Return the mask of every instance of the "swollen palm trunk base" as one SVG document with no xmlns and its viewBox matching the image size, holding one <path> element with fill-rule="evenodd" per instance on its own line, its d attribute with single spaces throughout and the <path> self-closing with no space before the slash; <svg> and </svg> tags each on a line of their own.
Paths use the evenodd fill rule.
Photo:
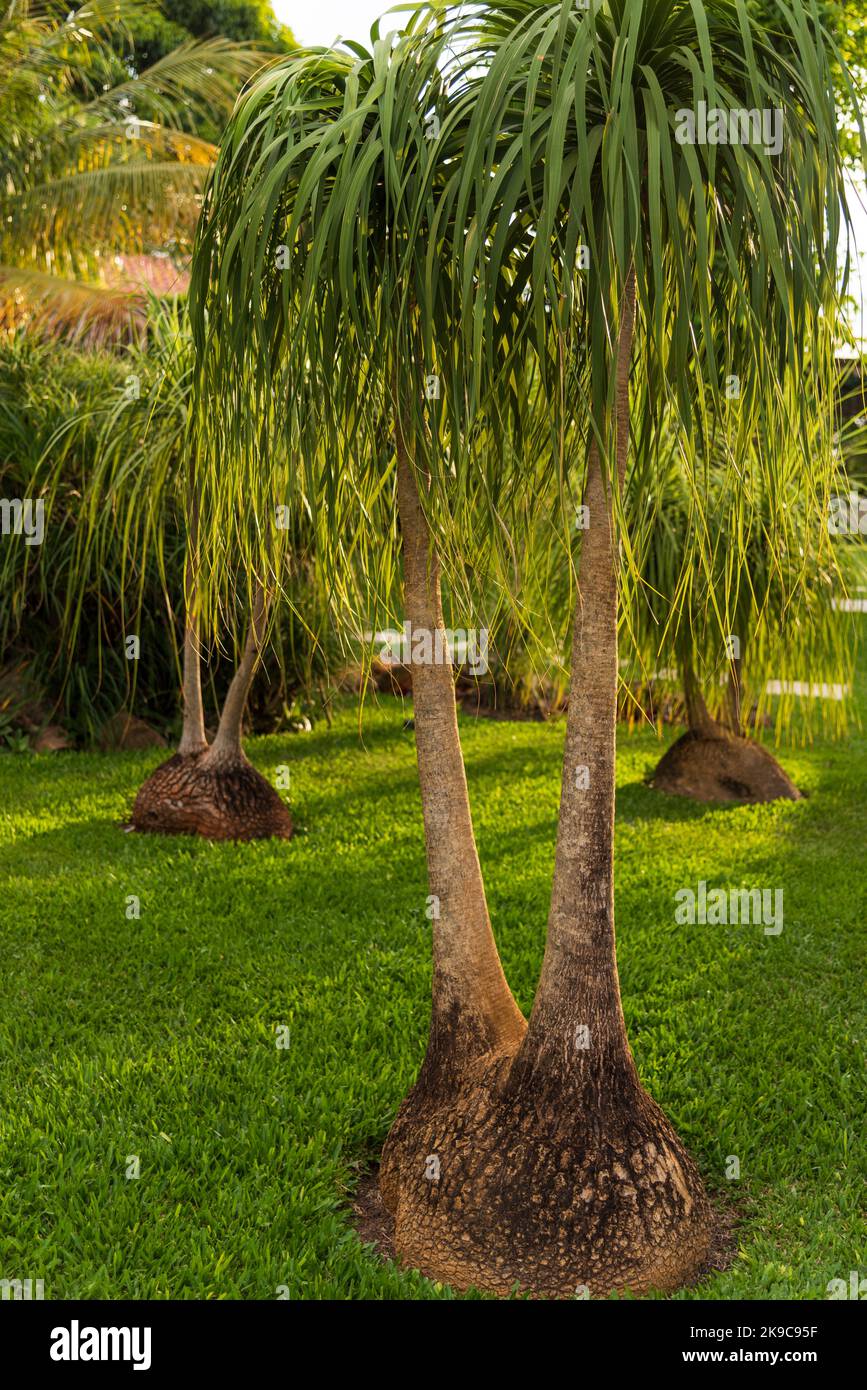
<svg viewBox="0 0 867 1390">
<path fill-rule="evenodd" d="M 136 832 L 171 835 L 194 835 L 213 840 L 247 841 L 272 838 L 291 839 L 293 824 L 289 811 L 273 787 L 255 770 L 242 753 L 216 760 L 209 751 L 190 756 L 176 755 L 159 767 L 140 789 L 132 812 L 131 825 Z"/>
<path fill-rule="evenodd" d="M 384 1201 L 395 1217 L 395 1245 L 402 1263 L 460 1290 L 475 1287 L 504 1297 L 516 1288 L 546 1298 L 604 1297 L 613 1292 L 675 1291 L 707 1270 L 717 1239 L 716 1222 L 697 1169 L 663 1112 L 642 1088 L 628 1053 L 616 1068 L 598 1072 L 590 1061 L 583 1066 L 549 1064 L 547 1074 L 524 1073 L 521 1057 L 494 1056 L 432 1106 L 423 1077 L 403 1105 L 384 1149 L 380 1181 Z"/>
<path fill-rule="evenodd" d="M 697 730 L 688 732 L 675 742 L 660 761 L 652 781 L 654 789 L 704 802 L 760 803 L 779 799 L 800 800 L 801 794 L 781 766 L 767 750 L 750 739 L 734 735 L 718 725 L 715 731 Z"/>
</svg>

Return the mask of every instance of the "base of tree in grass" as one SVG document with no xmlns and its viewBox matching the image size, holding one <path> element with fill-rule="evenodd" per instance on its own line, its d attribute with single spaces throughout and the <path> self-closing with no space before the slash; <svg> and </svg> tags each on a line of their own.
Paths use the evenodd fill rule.
<svg viewBox="0 0 867 1390">
<path fill-rule="evenodd" d="M 383 1263 L 397 1263 L 397 1257 L 395 1246 L 395 1222 L 392 1214 L 385 1205 L 380 1188 L 379 1167 L 375 1165 L 361 1176 L 352 1205 L 353 1224 L 359 1238 L 364 1245 L 373 1247 Z M 697 1271 L 693 1284 L 697 1284 L 714 1273 L 731 1269 L 737 1254 L 737 1233 L 743 1214 L 729 1198 L 724 1205 L 719 1197 L 714 1199 L 714 1208 L 717 1220 L 715 1238 L 710 1247 L 705 1267 Z M 569 1296 L 573 1298 L 577 1296 L 574 1290 Z"/>
<path fill-rule="evenodd" d="M 652 780 L 652 786 L 658 790 L 704 802 L 757 803 L 779 799 L 800 800 L 802 795 L 775 758 L 763 747 L 750 739 L 738 737 L 721 728 L 712 734 L 689 731 L 675 742 L 660 761 Z"/>
<path fill-rule="evenodd" d="M 424 1072 L 400 1110 L 381 1157 L 380 1188 L 384 1206 L 394 1217 L 394 1249 L 400 1263 L 462 1291 L 475 1288 L 504 1297 L 516 1289 L 545 1298 L 604 1298 L 614 1292 L 674 1291 L 697 1280 L 712 1267 L 721 1245 L 720 1224 L 695 1165 L 663 1112 L 643 1089 L 630 1061 L 593 1079 L 533 1073 L 517 1082 L 515 1057 L 478 1062 L 464 1078 L 429 1086 Z"/>
<path fill-rule="evenodd" d="M 213 840 L 247 841 L 274 838 L 289 840 L 294 832 L 289 811 L 275 790 L 242 755 L 229 761 L 211 762 L 206 752 L 190 756 L 176 755 L 159 767 L 140 789 L 132 813 L 131 828 L 140 833 L 172 835 L 194 835 Z"/>
</svg>

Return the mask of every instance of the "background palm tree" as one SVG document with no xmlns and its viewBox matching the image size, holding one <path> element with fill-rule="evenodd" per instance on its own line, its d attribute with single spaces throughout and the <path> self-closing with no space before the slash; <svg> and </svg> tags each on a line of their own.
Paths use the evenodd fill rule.
<svg viewBox="0 0 867 1390">
<path fill-rule="evenodd" d="M 7 326 L 25 322 L 94 339 L 116 336 L 142 315 L 142 295 L 121 284 L 114 258 L 120 253 L 183 246 L 191 238 L 215 148 L 195 132 L 202 118 L 229 114 L 241 84 L 267 57 L 250 47 L 219 38 L 182 44 L 142 71 L 135 71 L 119 52 L 126 33 L 131 57 L 131 27 L 155 11 L 142 0 L 90 0 L 70 11 L 67 4 L 9 0 L 0 14 L 0 96 L 5 114 L 0 137 L 0 312 Z"/>
<path fill-rule="evenodd" d="M 833 736 L 845 734 L 856 654 L 856 626 L 834 608 L 834 599 L 847 588 L 840 564 L 845 553 L 803 545 L 803 538 L 827 526 L 827 514 L 805 511 L 800 484 L 817 453 L 830 451 L 829 439 L 816 438 L 803 455 L 797 438 L 785 491 L 788 501 L 773 549 L 768 542 L 768 516 L 779 509 L 779 500 L 750 489 L 750 480 L 762 473 L 750 461 L 744 461 L 744 484 L 734 493 L 710 481 L 706 522 L 713 565 L 709 574 L 688 564 L 692 498 L 672 445 L 668 473 L 660 473 L 657 493 L 645 488 L 641 501 L 654 510 L 640 558 L 641 582 L 630 607 L 627 640 L 632 639 L 636 655 L 630 673 L 636 681 L 652 679 L 654 700 L 683 690 L 689 732 L 668 750 L 654 776 L 654 787 L 707 800 L 763 800 L 798 797 L 797 790 L 772 755 L 749 736 L 773 718 L 778 740 L 812 737 L 817 726 Z M 745 562 L 734 569 L 729 560 L 729 536 L 738 528 L 744 533 Z M 843 473 L 835 491 L 847 491 Z M 774 446 L 781 453 L 788 440 Z"/>
<path fill-rule="evenodd" d="M 193 354 L 186 309 L 150 299 L 147 345 L 127 354 L 128 380 L 134 388 L 119 395 L 103 418 L 95 461 L 83 491 L 75 552 L 67 569 L 66 608 L 62 630 L 65 642 L 74 642 L 90 575 L 109 568 L 119 532 L 124 537 L 124 568 L 119 581 L 123 597 L 131 590 L 125 616 L 129 629 L 139 630 L 144 588 L 127 583 L 126 565 L 143 579 L 152 560 L 161 575 L 170 612 L 179 595 L 172 595 L 167 576 L 164 549 L 168 533 L 184 532 L 186 553 L 183 569 L 183 724 L 177 752 L 148 778 L 136 797 L 130 824 L 144 833 L 195 834 L 215 839 L 292 838 L 291 816 L 275 789 L 250 766 L 242 750 L 242 726 L 250 690 L 267 634 L 267 607 L 260 593 L 254 603 L 241 656 L 224 700 L 214 741 L 207 742 L 201 675 L 203 635 L 199 598 L 201 562 L 196 432 L 190 416 L 193 393 Z M 43 484 L 51 500 L 66 473 L 64 451 L 49 451 Z"/>
</svg>

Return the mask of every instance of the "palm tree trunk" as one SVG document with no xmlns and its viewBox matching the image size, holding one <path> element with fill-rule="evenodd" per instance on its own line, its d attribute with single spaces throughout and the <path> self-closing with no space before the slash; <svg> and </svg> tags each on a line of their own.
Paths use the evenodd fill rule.
<svg viewBox="0 0 867 1390">
<path fill-rule="evenodd" d="M 195 756 L 208 748 L 204 724 L 197 608 L 199 568 L 198 503 L 195 489 L 194 466 L 190 464 L 190 518 L 187 541 L 187 553 L 184 579 L 185 629 L 183 649 L 183 729 L 178 751 L 181 756 Z"/>
<path fill-rule="evenodd" d="M 734 658 L 731 663 L 728 676 L 728 692 L 729 714 L 731 730 L 738 738 L 743 735 L 742 693 L 741 674 L 741 662 L 739 658 Z"/>
<path fill-rule="evenodd" d="M 683 653 L 680 666 L 687 716 L 687 721 L 690 732 L 705 738 L 718 738 L 721 732 L 719 726 L 708 711 L 701 687 L 696 675 L 691 653 L 687 650 Z"/>
<path fill-rule="evenodd" d="M 259 585 L 254 597 L 250 626 L 242 655 L 225 700 L 216 736 L 204 762 L 207 767 L 240 761 L 243 757 L 242 744 L 243 719 L 251 686 L 259 661 L 266 627 L 268 606 L 264 586 Z"/>
<path fill-rule="evenodd" d="M 183 654 L 183 726 L 178 751 L 182 756 L 191 756 L 205 751 L 208 747 L 204 724 L 199 645 L 197 625 L 194 618 L 188 616 L 186 621 Z"/>
<path fill-rule="evenodd" d="M 457 733 L 451 673 L 414 667 L 417 736 L 432 888 L 446 894 L 441 922 L 435 925 L 434 1028 L 426 1065 L 398 1115 L 383 1152 L 379 1188 L 395 1219 L 395 1247 L 402 1261 L 443 1282 L 506 1294 L 517 1284 L 549 1297 L 571 1297 L 582 1283 L 595 1298 L 622 1289 L 674 1288 L 695 1274 L 706 1257 L 714 1225 L 699 1174 L 661 1110 L 642 1089 L 626 1038 L 614 948 L 613 852 L 617 662 L 618 559 L 612 505 L 597 449 L 591 447 L 586 498 L 591 509 L 581 557 L 559 831 L 545 961 L 530 1024 L 523 1036 L 493 948 L 474 849 Z M 428 566 L 428 538 L 405 449 L 399 439 L 398 478 L 406 558 L 407 614 L 433 628 L 441 622 L 435 557 Z M 467 1008 L 497 1042 L 465 1067 L 442 1064 L 431 1085 L 428 1078 L 439 1026 L 450 1044 L 449 1017 L 462 1019 Z M 634 282 L 630 276 L 621 314 L 617 361 L 616 474 L 621 488 L 627 459 L 629 366 L 635 309 Z"/>
<path fill-rule="evenodd" d="M 614 1084 L 613 1068 L 634 1070 L 625 1032 L 615 954 L 613 865 L 618 658 L 618 553 L 611 496 L 595 440 L 590 444 L 585 502 L 589 509 L 589 528 L 583 533 L 572 649 L 572 697 L 569 702 L 554 877 L 543 968 L 525 1045 L 513 1071 L 512 1085 L 526 1084 L 539 1069 L 548 1069 L 552 1059 L 581 1053 L 589 1091 Z M 629 444 L 629 371 L 635 316 L 635 281 L 630 275 L 623 299 L 616 365 L 616 475 L 618 488 L 623 489 Z"/>
<path fill-rule="evenodd" d="M 438 558 L 434 550 L 401 425 L 396 430 L 398 502 L 403 541 L 405 581 L 405 611 L 414 639 L 428 637 L 431 661 L 412 660 L 412 683 L 418 766 L 433 917 L 433 1007 L 429 1048 L 419 1086 L 434 1086 L 440 1069 L 453 1070 L 456 1063 L 498 1050 L 522 1035 L 526 1026 L 506 983 L 491 928 L 474 834 L 458 727 L 452 661 L 445 639 Z"/>
</svg>

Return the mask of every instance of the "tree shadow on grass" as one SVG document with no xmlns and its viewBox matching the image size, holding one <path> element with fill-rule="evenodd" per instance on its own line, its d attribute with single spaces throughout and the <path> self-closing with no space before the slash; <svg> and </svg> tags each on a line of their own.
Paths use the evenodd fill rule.
<svg viewBox="0 0 867 1390">
<path fill-rule="evenodd" d="M 732 817 L 760 806 L 784 806 L 793 808 L 795 815 L 804 809 L 811 797 L 804 795 L 802 801 L 754 802 L 732 802 L 700 801 L 689 797 L 670 794 L 653 788 L 645 781 L 638 780 L 618 785 L 616 795 L 616 823 L 651 822 L 677 824 L 702 821 L 710 816 L 716 820 L 729 821 Z"/>
</svg>

